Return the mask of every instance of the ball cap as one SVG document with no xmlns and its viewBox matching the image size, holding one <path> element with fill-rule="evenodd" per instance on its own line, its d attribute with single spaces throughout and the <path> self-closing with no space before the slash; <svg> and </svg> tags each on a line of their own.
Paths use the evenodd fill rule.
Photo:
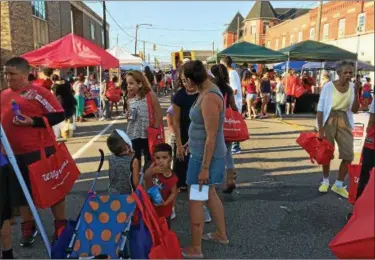
<svg viewBox="0 0 375 260">
<path fill-rule="evenodd" d="M 123 139 L 125 143 L 129 145 L 131 149 L 133 149 L 132 146 L 132 142 L 128 135 L 122 130 L 118 129 L 115 129 L 115 130 L 119 136 Z"/>
</svg>

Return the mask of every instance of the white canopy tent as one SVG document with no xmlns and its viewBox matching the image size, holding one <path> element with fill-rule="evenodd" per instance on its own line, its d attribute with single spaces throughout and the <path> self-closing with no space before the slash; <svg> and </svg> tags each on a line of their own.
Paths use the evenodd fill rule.
<svg viewBox="0 0 375 260">
<path fill-rule="evenodd" d="M 146 66 L 149 66 L 151 70 L 155 70 L 153 66 L 144 61 L 139 57 L 132 55 L 129 51 L 122 47 L 117 45 L 109 49 L 107 49 L 107 52 L 118 59 L 120 64 L 120 68 L 124 70 L 138 70 L 143 71 Z"/>
</svg>

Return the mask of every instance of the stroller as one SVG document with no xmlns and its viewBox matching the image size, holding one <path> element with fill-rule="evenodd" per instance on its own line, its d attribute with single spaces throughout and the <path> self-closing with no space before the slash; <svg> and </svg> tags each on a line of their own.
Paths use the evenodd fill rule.
<svg viewBox="0 0 375 260">
<path fill-rule="evenodd" d="M 52 246 L 51 255 L 53 259 L 78 259 L 82 258 L 95 259 L 123 259 L 130 258 L 129 243 L 129 233 L 131 225 L 131 220 L 135 210 L 136 204 L 132 195 L 122 194 L 98 195 L 95 191 L 95 185 L 104 161 L 104 154 L 102 150 L 99 150 L 101 157 L 100 162 L 96 176 L 92 184 L 80 213 L 76 221 L 70 220 L 56 242 Z"/>
</svg>

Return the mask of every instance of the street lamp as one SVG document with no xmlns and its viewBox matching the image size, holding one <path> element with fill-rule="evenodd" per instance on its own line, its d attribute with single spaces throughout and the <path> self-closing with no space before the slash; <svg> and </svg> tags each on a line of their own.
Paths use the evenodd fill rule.
<svg viewBox="0 0 375 260">
<path fill-rule="evenodd" d="M 136 25 L 135 38 L 135 48 L 134 55 L 138 54 L 137 53 L 137 49 L 138 35 L 138 31 L 139 27 L 143 26 L 147 26 L 152 27 L 152 24 L 138 24 Z"/>
</svg>

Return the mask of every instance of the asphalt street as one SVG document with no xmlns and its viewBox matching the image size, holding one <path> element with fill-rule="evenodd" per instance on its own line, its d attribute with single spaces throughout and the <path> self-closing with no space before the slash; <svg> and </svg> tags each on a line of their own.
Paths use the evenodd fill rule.
<svg viewBox="0 0 375 260">
<path fill-rule="evenodd" d="M 311 163 L 306 153 L 299 148 L 295 141 L 301 130 L 313 129 L 315 119 L 311 116 L 297 116 L 281 121 L 276 119 L 250 120 L 246 122 L 251 136 L 250 140 L 242 144 L 243 153 L 234 156 L 238 175 L 239 187 L 230 195 L 225 195 L 219 192 L 224 204 L 226 221 L 230 244 L 226 246 L 203 241 L 203 249 L 206 258 L 290 258 L 313 258 L 318 259 L 334 258 L 328 247 L 330 240 L 342 229 L 346 222 L 345 217 L 351 208 L 347 201 L 330 192 L 325 195 L 319 194 L 318 187 L 322 177 L 320 167 Z M 99 160 L 99 148 L 103 149 L 108 157 L 109 152 L 106 146 L 106 138 L 113 129 L 117 128 L 126 130 L 126 119 L 101 122 L 89 118 L 89 122 L 79 123 L 74 137 L 70 139 L 66 143 L 82 174 L 67 198 L 67 209 L 69 218 L 76 218 L 95 175 Z M 181 193 L 176 203 L 177 218 L 172 223 L 173 230 L 177 232 L 182 246 L 187 245 L 190 239 L 189 228 L 188 201 L 187 194 Z M 20 248 L 18 244 L 20 236 L 20 219 L 13 228 L 14 248 L 19 258 L 47 258 L 41 238 L 37 237 L 32 248 Z M 106 161 L 98 181 L 96 189 L 99 193 L 105 193 L 108 184 L 107 173 L 108 165 Z M 53 227 L 52 215 L 49 210 L 41 210 L 40 212 L 44 226 L 52 239 Z M 333 160 L 331 183 L 336 179 L 338 166 L 338 160 Z M 214 231 L 215 225 L 211 223 L 205 226 L 205 231 Z M 167 108 L 166 98 L 163 107 Z"/>
</svg>

